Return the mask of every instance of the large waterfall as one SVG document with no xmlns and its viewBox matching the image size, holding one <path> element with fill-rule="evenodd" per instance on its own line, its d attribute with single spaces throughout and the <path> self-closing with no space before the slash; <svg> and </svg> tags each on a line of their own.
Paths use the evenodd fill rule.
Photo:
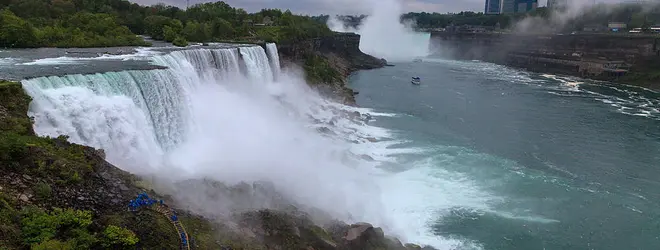
<svg viewBox="0 0 660 250">
<path fill-rule="evenodd" d="M 207 49 L 198 48 L 174 51 L 153 57 L 152 62 L 168 69 L 112 72 L 87 75 L 71 75 L 34 78 L 22 81 L 26 90 L 33 98 L 29 115 L 35 117 L 35 129 L 38 134 L 53 136 L 64 134 L 69 136 L 70 141 L 104 149 L 109 161 L 126 170 L 137 174 L 163 175 L 180 180 L 191 178 L 213 178 L 230 184 L 245 181 L 267 180 L 273 182 L 279 190 L 301 203 L 323 208 L 331 208 L 337 217 L 346 220 L 355 219 L 386 224 L 382 217 L 378 184 L 369 175 L 380 172 L 373 168 L 374 164 L 355 157 L 356 147 L 346 141 L 369 142 L 363 138 L 384 136 L 379 130 L 342 118 L 340 109 L 351 110 L 355 109 L 326 101 L 310 90 L 300 76 L 280 73 L 276 48 L 273 44 L 268 46 L 270 58 L 260 46 Z M 319 126 L 331 127 L 332 133 L 339 136 L 327 137 L 317 132 Z M 378 133 L 369 135 L 370 129 Z"/>
<path fill-rule="evenodd" d="M 33 99 L 28 113 L 35 118 L 35 130 L 38 134 L 51 136 L 68 135 L 70 141 L 104 149 L 110 162 L 132 173 L 159 177 L 176 182 L 191 179 L 211 179 L 229 184 L 264 180 L 272 182 L 279 192 L 297 203 L 321 209 L 338 219 L 349 222 L 367 221 L 398 235 L 404 240 L 425 239 L 432 236 L 419 236 L 420 231 L 409 222 L 419 213 L 426 213 L 425 197 L 411 198 L 403 203 L 396 197 L 383 195 L 387 193 L 417 192 L 432 193 L 428 186 L 418 186 L 405 178 L 416 178 L 407 174 L 391 173 L 376 167 L 381 164 L 396 164 L 396 155 L 414 150 L 389 147 L 400 142 L 391 139 L 387 130 L 371 126 L 352 114 L 356 111 L 372 113 L 372 117 L 391 116 L 327 101 L 307 86 L 302 76 L 294 74 L 295 70 L 281 70 L 276 44 L 268 44 L 266 50 L 259 46 L 224 48 L 188 48 L 151 56 L 151 62 L 167 68 L 154 70 L 134 70 L 83 75 L 50 76 L 24 80 L 22 85 Z M 200 198 L 189 208 L 211 213 L 221 212 L 216 204 L 229 202 Z M 185 196 L 204 195 L 190 189 Z M 401 190 L 401 184 L 410 188 Z"/>
</svg>

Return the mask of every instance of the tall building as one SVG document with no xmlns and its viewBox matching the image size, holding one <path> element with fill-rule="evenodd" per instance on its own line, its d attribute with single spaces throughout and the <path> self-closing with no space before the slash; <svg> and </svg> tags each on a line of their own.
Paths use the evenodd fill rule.
<svg viewBox="0 0 660 250">
<path fill-rule="evenodd" d="M 537 7 L 538 9 L 538 0 L 517 0 L 516 2 L 515 9 L 516 7 L 515 12 L 518 13 L 528 12 L 536 9 Z"/>
<path fill-rule="evenodd" d="M 501 9 L 502 10 L 501 13 L 504 14 L 515 13 L 516 11 L 516 2 L 517 4 L 518 0 L 502 0 Z"/>
<path fill-rule="evenodd" d="M 538 6 L 538 0 L 485 0 L 485 14 L 507 14 L 512 13 L 527 12 L 536 9 Z"/>
<path fill-rule="evenodd" d="M 485 14 L 500 14 L 501 12 L 501 4 L 503 0 L 486 0 L 485 3 Z"/>
</svg>

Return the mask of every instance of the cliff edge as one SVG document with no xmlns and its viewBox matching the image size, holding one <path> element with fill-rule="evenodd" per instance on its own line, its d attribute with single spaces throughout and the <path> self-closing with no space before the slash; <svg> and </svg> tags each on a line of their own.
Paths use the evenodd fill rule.
<svg viewBox="0 0 660 250">
<path fill-rule="evenodd" d="M 331 36 L 329 36 L 291 43 L 278 44 L 278 49 L 283 65 L 292 64 L 300 65 L 304 68 L 309 84 L 317 88 L 322 94 L 337 98 L 342 102 L 348 104 L 355 104 L 354 92 L 347 87 L 347 77 L 352 73 L 359 70 L 365 70 L 379 68 L 386 66 L 387 62 L 383 59 L 379 59 L 364 53 L 359 49 L 360 43 L 360 35 L 353 33 L 340 33 L 336 32 Z"/>
<path fill-rule="evenodd" d="M 633 85 L 660 90 L 658 66 L 660 62 L 660 36 L 645 34 L 588 33 L 540 35 L 534 34 L 475 33 L 459 32 L 432 32 L 431 36 L 434 53 L 458 59 L 479 60 L 525 69 L 536 72 L 569 75 L 592 79 Z"/>
</svg>

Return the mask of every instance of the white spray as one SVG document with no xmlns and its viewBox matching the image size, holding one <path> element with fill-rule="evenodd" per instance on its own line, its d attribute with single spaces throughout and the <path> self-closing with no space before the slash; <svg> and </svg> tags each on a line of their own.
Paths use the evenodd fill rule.
<svg viewBox="0 0 660 250">
<path fill-rule="evenodd" d="M 411 60 L 418 57 L 424 57 L 429 55 L 430 34 L 426 33 L 415 32 L 411 23 L 401 23 L 400 17 L 403 12 L 403 8 L 400 0 L 364 0 L 371 6 L 372 12 L 363 20 L 361 25 L 356 29 L 345 26 L 342 21 L 335 17 L 331 17 L 328 22 L 328 27 L 333 30 L 339 32 L 354 32 L 361 35 L 360 48 L 363 52 L 392 61 L 400 61 Z"/>
<path fill-rule="evenodd" d="M 444 249 L 460 246 L 462 242 L 435 236 L 427 224 L 437 220 L 439 211 L 446 211 L 455 206 L 487 209 L 488 196 L 475 189 L 475 184 L 463 177 L 445 173 L 438 174 L 432 162 L 422 163 L 408 171 L 392 173 L 376 168 L 379 163 L 397 164 L 397 153 L 414 153 L 415 149 L 388 148 L 399 142 L 390 139 L 389 132 L 346 117 L 342 112 L 369 111 L 326 101 L 306 85 L 301 75 L 289 70 L 281 72 L 274 82 L 265 51 L 260 46 L 240 50 L 240 59 L 238 49 L 197 49 L 177 51 L 153 58 L 154 63 L 169 67 L 163 70 L 113 72 L 100 74 L 37 78 L 23 81 L 24 87 L 33 98 L 29 114 L 35 117 L 35 131 L 41 135 L 70 135 L 70 141 L 105 149 L 109 161 L 130 172 L 177 182 L 193 179 L 208 179 L 232 185 L 240 182 L 269 181 L 280 194 L 298 204 L 321 209 L 332 217 L 347 222 L 366 221 L 380 227 L 404 241 L 428 244 Z M 174 193 L 176 200 L 187 201 L 188 209 L 212 216 L 225 215 L 233 200 L 209 198 L 208 189 L 189 187 L 182 193 Z M 244 74 L 233 73 L 226 77 L 228 71 L 238 72 L 249 66 Z M 266 201 L 251 208 L 269 207 Z M 316 131 L 322 127 L 331 132 L 322 134 Z M 363 159 L 362 154 L 369 156 L 373 161 Z M 433 176 L 443 176 L 445 180 Z"/>
</svg>

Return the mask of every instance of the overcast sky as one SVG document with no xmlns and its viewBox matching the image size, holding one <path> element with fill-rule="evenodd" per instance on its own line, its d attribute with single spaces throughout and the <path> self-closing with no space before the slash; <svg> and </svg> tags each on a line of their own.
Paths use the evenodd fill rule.
<svg viewBox="0 0 660 250">
<path fill-rule="evenodd" d="M 296 13 L 315 14 L 350 14 L 365 13 L 369 12 L 369 5 L 365 3 L 374 0 L 224 0 L 229 4 L 235 7 L 243 8 L 249 12 L 255 12 L 265 8 L 270 8 L 289 9 Z M 398 0 L 404 3 L 404 12 L 410 11 L 419 12 L 423 11 L 444 13 L 448 12 L 473 11 L 483 11 L 485 0 Z M 160 3 L 182 7 L 186 7 L 186 0 L 130 0 L 138 3 L 148 5 Z M 190 0 L 191 5 L 198 3 L 209 2 L 214 2 L 218 0 Z M 595 0 L 600 2 L 624 1 L 622 0 Z M 547 0 L 539 0 L 539 4 L 544 6 Z"/>
</svg>

